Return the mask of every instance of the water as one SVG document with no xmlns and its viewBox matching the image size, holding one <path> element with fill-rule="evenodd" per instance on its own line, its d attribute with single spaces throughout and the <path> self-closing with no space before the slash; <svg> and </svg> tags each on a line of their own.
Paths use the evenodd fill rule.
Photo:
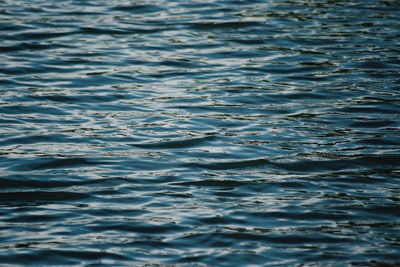
<svg viewBox="0 0 400 267">
<path fill-rule="evenodd" d="M 42 266 L 55 265 L 91 266 L 112 265 L 256 266 L 343 265 L 368 266 L 400 264 L 400 119 L 400 1 L 357 0 L 335 1 L 316 0 L 212 1 L 136 1 L 98 0 L 42 1 L 2 0 L 0 4 L 0 265 Z"/>
</svg>

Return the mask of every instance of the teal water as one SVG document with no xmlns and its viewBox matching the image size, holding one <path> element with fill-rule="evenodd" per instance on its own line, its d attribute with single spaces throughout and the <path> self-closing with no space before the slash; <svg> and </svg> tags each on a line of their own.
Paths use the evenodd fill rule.
<svg viewBox="0 0 400 267">
<path fill-rule="evenodd" d="M 139 1 L 117 0 L 21 1 L 2 0 L 0 6 L 0 265 L 5 266 L 158 266 L 400 266 L 400 56 L 400 1 L 334 1 L 320 0 L 208 1 L 152 0 Z"/>
</svg>

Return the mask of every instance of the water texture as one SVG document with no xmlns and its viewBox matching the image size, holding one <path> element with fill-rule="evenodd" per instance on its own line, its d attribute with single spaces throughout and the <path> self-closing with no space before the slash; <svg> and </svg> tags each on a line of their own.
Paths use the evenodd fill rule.
<svg viewBox="0 0 400 267">
<path fill-rule="evenodd" d="M 393 266 L 400 264 L 400 2 L 372 0 L 273 0 L 241 1 L 93 0 L 45 1 L 0 0 L 0 265 L 135 266 L 159 264 L 177 266 Z"/>
</svg>

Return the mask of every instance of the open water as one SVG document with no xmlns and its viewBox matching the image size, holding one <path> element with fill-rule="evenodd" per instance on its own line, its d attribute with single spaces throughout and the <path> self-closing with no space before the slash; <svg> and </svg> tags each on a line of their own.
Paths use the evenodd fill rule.
<svg viewBox="0 0 400 267">
<path fill-rule="evenodd" d="M 112 0 L 0 0 L 0 266 L 49 266 L 137 266 L 152 265 L 193 266 L 400 266 L 400 1 L 360 0 L 260 0 L 256 1 Z"/>
</svg>

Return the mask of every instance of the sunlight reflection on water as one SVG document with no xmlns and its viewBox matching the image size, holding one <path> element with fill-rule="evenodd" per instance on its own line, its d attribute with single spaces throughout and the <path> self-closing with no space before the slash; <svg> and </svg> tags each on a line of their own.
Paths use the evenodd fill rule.
<svg viewBox="0 0 400 267">
<path fill-rule="evenodd" d="M 2 1 L 0 24 L 0 134 L 0 198 L 1 264 L 24 265 L 111 265 L 180 264 L 213 266 L 250 265 L 363 265 L 396 264 L 400 263 L 398 246 L 399 172 L 399 42 L 399 4 L 395 1 L 190 1 L 65 1 Z"/>
</svg>

